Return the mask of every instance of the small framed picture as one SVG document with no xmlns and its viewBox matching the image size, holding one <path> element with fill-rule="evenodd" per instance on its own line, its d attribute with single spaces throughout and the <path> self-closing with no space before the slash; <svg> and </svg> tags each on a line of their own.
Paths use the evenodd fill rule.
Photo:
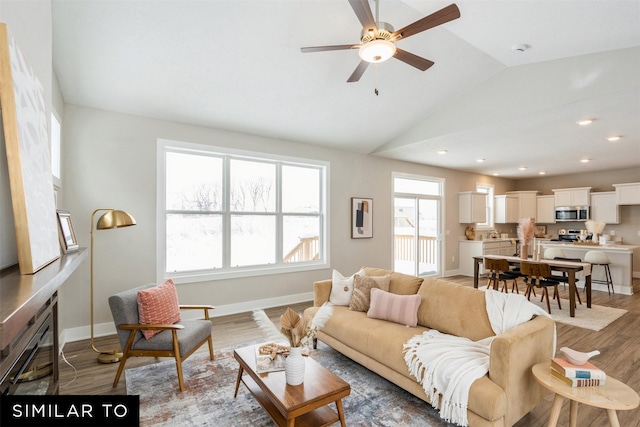
<svg viewBox="0 0 640 427">
<path fill-rule="evenodd" d="M 536 225 L 534 231 L 534 237 L 539 238 L 545 237 L 545 236 L 547 232 L 547 226 L 545 225 Z"/>
<path fill-rule="evenodd" d="M 75 251 L 79 248 L 75 232 L 73 226 L 71 218 L 70 212 L 62 210 L 57 210 L 56 213 L 57 213 L 59 237 L 60 242 L 63 253 L 67 253 Z"/>
<path fill-rule="evenodd" d="M 351 198 L 352 210 L 352 225 L 351 238 L 357 239 L 358 238 L 372 238 L 373 236 L 372 222 L 373 208 L 373 199 L 369 198 L 357 198 Z"/>
</svg>

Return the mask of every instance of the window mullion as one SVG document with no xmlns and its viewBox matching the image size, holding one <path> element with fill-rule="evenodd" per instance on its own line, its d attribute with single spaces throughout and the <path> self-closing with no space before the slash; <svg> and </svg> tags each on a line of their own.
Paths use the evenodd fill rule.
<svg viewBox="0 0 640 427">
<path fill-rule="evenodd" d="M 231 200 L 230 193 L 230 156 L 224 156 L 223 167 L 223 234 L 223 243 L 222 241 L 223 249 L 223 270 L 230 270 L 231 250 L 231 227 L 230 198 Z"/>
<path fill-rule="evenodd" d="M 278 162 L 276 166 L 276 238 L 275 245 L 276 243 L 276 264 L 279 265 L 283 264 L 284 251 L 283 246 L 283 225 L 282 202 L 282 163 Z"/>
</svg>

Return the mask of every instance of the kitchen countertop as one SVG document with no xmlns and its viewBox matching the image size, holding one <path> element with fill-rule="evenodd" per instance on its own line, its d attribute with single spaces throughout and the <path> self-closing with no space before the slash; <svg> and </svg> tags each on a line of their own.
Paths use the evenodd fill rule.
<svg viewBox="0 0 640 427">
<path fill-rule="evenodd" d="M 461 242 L 503 242 L 501 241 L 509 242 L 518 239 L 514 237 L 515 238 L 492 238 L 480 239 L 470 240 L 463 238 L 460 239 Z"/>
<path fill-rule="evenodd" d="M 571 247 L 571 249 L 582 250 L 588 251 L 589 250 L 618 251 L 619 252 L 632 252 L 636 249 L 640 248 L 640 246 L 634 245 L 618 244 L 596 245 L 575 245 L 571 243 L 549 242 L 551 243 L 541 243 L 543 247 L 548 247 L 552 246 L 557 247 Z"/>
</svg>

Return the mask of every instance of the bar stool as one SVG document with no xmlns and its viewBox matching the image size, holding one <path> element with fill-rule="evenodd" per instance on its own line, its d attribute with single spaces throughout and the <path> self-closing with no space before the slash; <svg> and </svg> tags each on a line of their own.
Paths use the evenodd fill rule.
<svg viewBox="0 0 640 427">
<path fill-rule="evenodd" d="M 544 259 L 548 259 L 565 258 L 565 255 L 562 249 L 558 248 L 546 248 L 544 252 L 544 256 L 543 257 Z"/>
<path fill-rule="evenodd" d="M 607 284 L 608 294 L 615 293 L 614 291 L 610 269 L 610 261 L 607 255 L 602 251 L 595 251 L 589 251 L 585 254 L 584 261 L 592 264 L 592 270 L 593 270 L 593 266 L 600 265 L 604 267 L 605 276 L 605 280 L 593 280 L 593 271 L 592 272 L 592 278 L 591 282 L 602 283 Z"/>
</svg>

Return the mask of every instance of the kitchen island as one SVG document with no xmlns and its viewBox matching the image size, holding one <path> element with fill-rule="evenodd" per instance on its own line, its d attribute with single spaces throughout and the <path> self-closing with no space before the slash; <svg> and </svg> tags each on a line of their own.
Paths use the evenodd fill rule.
<svg viewBox="0 0 640 427">
<path fill-rule="evenodd" d="M 632 281 L 633 277 L 633 257 L 634 251 L 640 249 L 640 246 L 619 244 L 601 245 L 584 245 L 569 243 L 551 242 L 549 243 L 541 243 L 542 249 L 551 248 L 561 248 L 567 258 L 579 258 L 584 261 L 585 254 L 589 251 L 594 250 L 602 251 L 606 253 L 610 260 L 610 269 L 615 292 L 626 295 L 633 295 Z M 604 267 L 599 266 L 595 266 L 592 270 L 592 280 L 604 280 Z M 601 283 L 592 283 L 592 290 L 608 291 L 606 285 Z"/>
</svg>

